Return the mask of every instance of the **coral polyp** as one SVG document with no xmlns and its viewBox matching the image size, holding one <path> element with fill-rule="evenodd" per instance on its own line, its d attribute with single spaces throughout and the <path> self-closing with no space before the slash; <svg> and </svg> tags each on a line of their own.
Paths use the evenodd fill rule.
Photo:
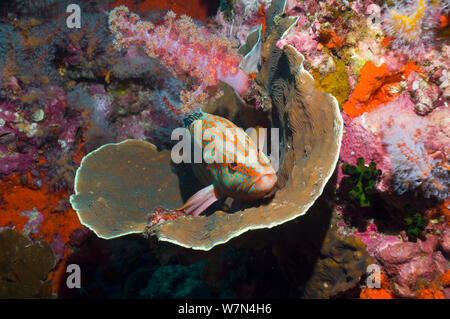
<svg viewBox="0 0 450 319">
<path fill-rule="evenodd" d="M 417 40 L 420 35 L 422 25 L 426 9 L 426 0 L 419 0 L 414 7 L 414 3 L 409 9 L 408 12 L 402 12 L 399 7 L 394 8 L 389 11 L 392 21 L 392 28 L 402 36 L 406 38 L 411 41 Z M 409 12 L 411 15 L 407 15 Z"/>
<path fill-rule="evenodd" d="M 440 23 L 439 19 L 440 8 L 428 0 L 404 0 L 402 1 L 396 1 L 394 6 L 385 8 L 385 12 L 383 18 L 383 29 L 388 36 L 392 37 L 393 45 L 396 49 L 408 54 L 420 53 L 424 53 L 426 47 L 430 47 L 435 36 Z"/>
</svg>

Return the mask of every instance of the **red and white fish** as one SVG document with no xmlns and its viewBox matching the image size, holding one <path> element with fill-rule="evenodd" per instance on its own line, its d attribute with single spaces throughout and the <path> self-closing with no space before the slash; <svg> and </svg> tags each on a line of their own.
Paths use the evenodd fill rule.
<svg viewBox="0 0 450 319">
<path fill-rule="evenodd" d="M 221 198 L 230 198 L 242 201 L 252 201 L 264 198 L 272 193 L 276 185 L 277 175 L 268 158 L 251 138 L 240 128 L 230 121 L 222 117 L 198 111 L 185 125 L 193 138 L 194 148 L 200 146 L 204 149 L 202 163 L 193 163 L 193 170 L 197 178 L 207 186 L 196 193 L 178 210 L 183 210 L 187 213 L 196 216 L 200 214 L 212 204 Z M 202 130 L 198 135 L 198 128 Z"/>
</svg>

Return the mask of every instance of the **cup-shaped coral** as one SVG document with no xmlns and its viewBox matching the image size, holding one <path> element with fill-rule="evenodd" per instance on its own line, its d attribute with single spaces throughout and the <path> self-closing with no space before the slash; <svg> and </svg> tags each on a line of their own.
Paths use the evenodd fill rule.
<svg viewBox="0 0 450 319">
<path fill-rule="evenodd" d="M 381 175 L 381 170 L 376 169 L 376 163 L 372 161 L 368 166 L 365 166 L 364 159 L 358 157 L 356 166 L 345 162 L 342 166 L 342 173 L 350 176 L 348 179 L 350 183 L 352 188 L 349 192 L 350 199 L 359 201 L 360 207 L 366 207 L 370 206 L 370 202 L 369 198 L 374 192 L 374 188 L 376 183 L 376 179 Z"/>
<path fill-rule="evenodd" d="M 423 215 L 419 210 L 411 206 L 406 206 L 406 210 L 408 214 L 404 219 L 404 224 L 406 231 L 409 240 L 415 242 L 419 236 L 423 237 L 423 232 L 428 224 L 428 222 Z"/>
<path fill-rule="evenodd" d="M 100 237 L 108 239 L 132 233 L 142 233 L 145 229 L 147 222 L 147 215 L 158 207 L 174 208 L 182 204 L 182 199 L 176 176 L 171 170 L 170 161 L 170 153 L 166 151 L 158 152 L 153 144 L 137 140 L 127 140 L 117 144 L 107 144 L 92 152 L 83 158 L 75 179 L 75 189 L 76 195 L 72 195 L 70 200 L 80 219 L 81 223 L 93 230 Z"/>
<path fill-rule="evenodd" d="M 333 173 L 338 159 L 343 128 L 343 123 L 336 99 L 328 94 L 314 89 L 314 79 L 303 67 L 304 58 L 296 49 L 288 45 L 281 49 L 275 45 L 296 19 L 286 18 L 279 21 L 262 45 L 262 58 L 264 62 L 255 80 L 258 89 L 267 102 L 266 117 L 259 125 L 280 128 L 280 168 L 278 172 L 278 189 L 271 201 L 233 213 L 217 211 L 207 216 L 183 216 L 158 223 L 147 230 L 147 234 L 155 235 L 161 240 L 200 250 L 208 250 L 249 230 L 274 227 L 305 214 L 322 192 L 327 182 Z M 117 145 L 108 145 L 86 156 L 77 172 L 75 188 L 76 192 L 71 201 L 82 222 L 102 237 L 107 238 L 143 231 L 147 216 L 157 206 L 168 208 L 178 207 L 180 192 L 176 187 L 193 187 L 177 182 L 175 173 L 170 170 L 170 161 L 166 152 L 157 153 L 149 143 L 141 141 L 127 141 Z M 163 162 L 162 158 L 166 158 L 165 167 Z M 251 116 L 246 120 L 255 120 Z M 167 191 L 174 188 L 174 192 Z"/>
</svg>

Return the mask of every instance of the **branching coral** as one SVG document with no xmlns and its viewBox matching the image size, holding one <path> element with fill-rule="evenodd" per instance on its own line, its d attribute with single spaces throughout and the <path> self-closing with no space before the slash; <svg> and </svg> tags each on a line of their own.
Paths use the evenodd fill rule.
<svg viewBox="0 0 450 319">
<path fill-rule="evenodd" d="M 176 75 L 180 77 L 188 75 L 194 78 L 198 82 L 193 85 L 195 91 L 182 91 L 181 96 L 182 104 L 186 111 L 205 103 L 208 97 L 208 89 L 217 87 L 220 80 L 229 84 L 240 94 L 245 93 L 248 87 L 247 75 L 237 67 L 241 61 L 241 57 L 237 54 L 226 37 L 213 34 L 204 28 L 198 27 L 187 15 L 177 19 L 173 12 L 168 13 L 163 24 L 155 26 L 150 22 L 141 21 L 138 15 L 129 12 L 128 7 L 120 6 L 111 11 L 109 17 L 109 26 L 115 37 L 114 43 L 117 49 L 127 48 L 133 45 L 143 46 L 147 54 L 152 57 L 156 57 Z"/>
</svg>

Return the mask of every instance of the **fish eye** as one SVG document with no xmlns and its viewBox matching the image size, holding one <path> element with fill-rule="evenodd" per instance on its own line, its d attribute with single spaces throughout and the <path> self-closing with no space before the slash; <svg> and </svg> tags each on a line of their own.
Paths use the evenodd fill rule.
<svg viewBox="0 0 450 319">
<path fill-rule="evenodd" d="M 229 164 L 229 167 L 233 170 L 235 170 L 237 167 L 237 163 L 235 162 L 233 162 Z"/>
</svg>

